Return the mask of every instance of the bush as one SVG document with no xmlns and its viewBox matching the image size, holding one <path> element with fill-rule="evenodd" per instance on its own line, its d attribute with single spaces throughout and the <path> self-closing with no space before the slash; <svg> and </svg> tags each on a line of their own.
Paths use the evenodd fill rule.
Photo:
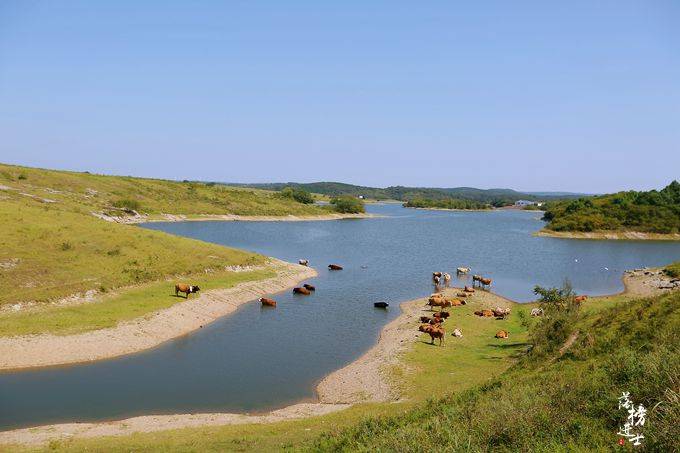
<svg viewBox="0 0 680 453">
<path fill-rule="evenodd" d="M 340 213 L 361 213 L 365 212 L 364 202 L 359 199 L 348 196 L 342 196 L 331 199 L 330 203 L 333 205 L 335 210 Z"/>
<path fill-rule="evenodd" d="M 532 345 L 531 353 L 532 357 L 544 357 L 555 353 L 565 342 L 573 332 L 578 321 L 580 304 L 575 302 L 575 294 L 568 280 L 561 288 L 544 288 L 537 285 L 534 289 L 534 293 L 539 296 L 539 302 L 544 314 L 530 331 L 530 341 Z"/>
<path fill-rule="evenodd" d="M 139 211 L 141 207 L 140 203 L 136 200 L 132 199 L 120 199 L 113 202 L 113 206 L 121 209 Z"/>
<path fill-rule="evenodd" d="M 297 202 L 305 204 L 310 204 L 314 203 L 314 199 L 312 195 L 308 192 L 302 189 L 290 187 L 285 187 L 280 191 L 279 195 L 283 198 L 287 198 L 295 200 Z"/>
</svg>

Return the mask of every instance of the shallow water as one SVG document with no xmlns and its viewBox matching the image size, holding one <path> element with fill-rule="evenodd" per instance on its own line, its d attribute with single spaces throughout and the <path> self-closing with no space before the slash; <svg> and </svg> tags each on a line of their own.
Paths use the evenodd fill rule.
<svg viewBox="0 0 680 453">
<path fill-rule="evenodd" d="M 151 351 L 91 364 L 0 374 L 0 429 L 67 421 L 107 420 L 143 414 L 212 411 L 262 411 L 315 397 L 314 387 L 322 377 L 357 358 L 375 342 L 382 326 L 398 315 L 398 302 L 430 294 L 432 270 L 453 271 L 458 266 L 469 266 L 477 273 L 493 278 L 493 290 L 518 301 L 531 300 L 533 285 L 560 285 L 567 277 L 578 292 L 594 295 L 622 291 L 621 271 L 641 266 L 658 266 L 680 259 L 680 243 L 665 242 L 572 240 L 535 237 L 530 234 L 543 226 L 538 213 L 525 211 L 465 212 L 409 210 L 397 205 L 369 205 L 369 211 L 387 216 L 374 219 L 313 222 L 214 222 L 152 223 L 143 227 L 246 249 L 289 261 L 307 257 L 320 275 L 311 281 L 318 289 L 312 296 L 276 295 L 277 309 L 262 309 L 257 302 L 244 305 L 237 312 L 190 335 L 166 343 Z M 388 310 L 373 309 L 372 303 L 382 299 L 393 303 Z M 331 273 L 325 269 L 330 262 L 344 265 L 346 270 Z M 465 283 L 453 276 L 453 284 Z"/>
</svg>

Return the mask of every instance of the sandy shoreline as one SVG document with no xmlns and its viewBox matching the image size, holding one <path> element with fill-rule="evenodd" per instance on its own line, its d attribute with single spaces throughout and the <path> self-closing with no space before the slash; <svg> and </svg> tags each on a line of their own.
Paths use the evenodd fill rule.
<svg viewBox="0 0 680 453">
<path fill-rule="evenodd" d="M 609 231 L 587 232 L 559 232 L 543 229 L 533 234 L 533 236 L 572 239 L 595 240 L 649 240 L 672 241 L 680 241 L 680 234 L 668 234 L 650 233 L 626 231 Z"/>
<path fill-rule="evenodd" d="M 114 216 L 108 216 L 101 213 L 92 212 L 92 214 L 101 219 L 111 222 L 127 224 L 134 224 L 158 222 L 210 221 L 232 221 L 285 222 L 318 221 L 376 218 L 380 216 L 374 214 L 364 213 L 350 214 L 333 213 L 311 216 L 298 215 L 278 216 L 246 216 L 227 214 L 222 215 L 216 214 L 202 214 L 189 216 L 180 214 L 138 215 L 120 217 Z"/>
<path fill-rule="evenodd" d="M 155 347 L 167 341 L 190 333 L 234 311 L 241 305 L 264 295 L 279 292 L 291 287 L 301 281 L 318 275 L 313 268 L 296 265 L 277 260 L 271 260 L 271 265 L 277 273 L 276 277 L 263 280 L 241 283 L 231 288 L 207 291 L 196 298 L 192 298 L 141 318 L 122 323 L 115 327 L 65 336 L 47 334 L 0 338 L 0 370 L 8 370 L 79 363 L 112 358 L 138 352 Z"/>
<path fill-rule="evenodd" d="M 138 432 L 150 432 L 187 427 L 212 426 L 231 424 L 266 423 L 322 415 L 341 410 L 360 402 L 383 402 L 400 400 L 399 390 L 390 382 L 389 367 L 400 365 L 400 355 L 408 349 L 420 335 L 416 330 L 421 315 L 429 313 L 425 297 L 401 303 L 399 316 L 384 327 L 376 344 L 359 358 L 324 378 L 317 386 L 319 402 L 297 404 L 259 415 L 218 413 L 162 415 L 150 415 L 109 422 L 55 424 L 0 432 L 0 444 L 43 444 L 55 439 L 83 438 L 114 435 L 127 435 Z M 658 286 L 668 280 L 658 269 L 644 269 L 635 271 L 628 271 L 623 275 L 624 291 L 618 294 L 644 297 L 662 293 Z M 473 302 L 481 308 L 513 305 L 518 303 L 499 295 L 484 291 L 476 291 Z M 455 287 L 446 291 L 459 292 Z"/>
</svg>

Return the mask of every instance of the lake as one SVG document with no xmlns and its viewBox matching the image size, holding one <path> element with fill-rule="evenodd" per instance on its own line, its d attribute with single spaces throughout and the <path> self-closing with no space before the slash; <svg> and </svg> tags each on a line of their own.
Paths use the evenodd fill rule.
<svg viewBox="0 0 680 453">
<path fill-rule="evenodd" d="M 533 285 L 558 286 L 567 278 L 579 293 L 598 295 L 622 291 L 621 275 L 625 269 L 666 264 L 680 259 L 680 242 L 574 240 L 534 237 L 531 233 L 541 229 L 540 213 L 528 211 L 463 212 L 413 210 L 394 204 L 368 205 L 368 211 L 385 217 L 356 220 L 294 222 L 208 222 L 154 223 L 140 226 L 257 252 L 289 261 L 307 258 L 320 275 L 311 281 L 318 289 L 311 297 L 277 294 L 278 308 L 263 310 L 257 302 L 244 305 L 233 314 L 198 331 L 139 354 L 89 364 L 0 373 L 0 429 L 59 422 L 106 420 L 145 414 L 200 412 L 259 412 L 315 398 L 315 384 L 328 374 L 357 358 L 376 342 L 380 329 L 399 314 L 398 302 L 429 295 L 431 272 L 437 270 L 453 272 L 457 266 L 470 266 L 474 273 L 493 278 L 493 290 L 516 301 L 531 301 Z M 388 310 L 373 309 L 372 303 L 382 299 L 393 303 Z M 325 269 L 329 263 L 343 264 L 345 270 L 331 273 Z M 454 277 L 452 284 L 462 284 L 468 280 Z"/>
</svg>

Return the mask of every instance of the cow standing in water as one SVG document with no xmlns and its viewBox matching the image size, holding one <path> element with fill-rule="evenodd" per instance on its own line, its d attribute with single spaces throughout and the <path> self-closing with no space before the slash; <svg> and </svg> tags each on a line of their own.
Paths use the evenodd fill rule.
<svg viewBox="0 0 680 453">
<path fill-rule="evenodd" d="M 188 299 L 188 295 L 192 293 L 197 293 L 201 289 L 197 286 L 180 283 L 175 285 L 175 295 L 178 296 L 180 292 L 181 293 L 185 293 L 187 299 Z"/>
</svg>

